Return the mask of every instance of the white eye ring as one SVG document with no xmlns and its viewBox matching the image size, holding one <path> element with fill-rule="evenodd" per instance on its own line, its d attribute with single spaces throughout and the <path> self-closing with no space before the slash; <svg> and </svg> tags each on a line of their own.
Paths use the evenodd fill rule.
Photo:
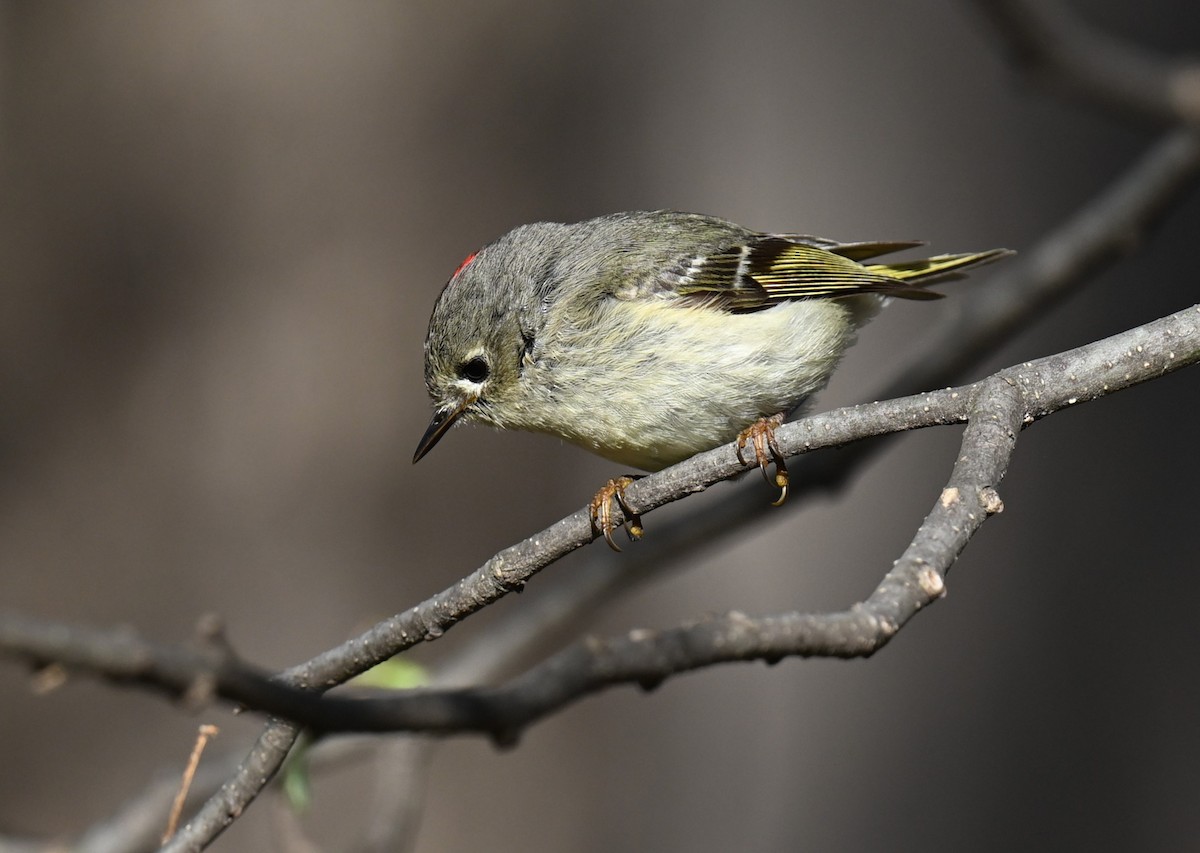
<svg viewBox="0 0 1200 853">
<path fill-rule="evenodd" d="M 463 364 L 459 370 L 459 374 L 463 379 L 476 384 L 480 384 L 488 379 L 490 372 L 490 367 L 486 359 L 481 356 L 475 356 Z"/>
</svg>

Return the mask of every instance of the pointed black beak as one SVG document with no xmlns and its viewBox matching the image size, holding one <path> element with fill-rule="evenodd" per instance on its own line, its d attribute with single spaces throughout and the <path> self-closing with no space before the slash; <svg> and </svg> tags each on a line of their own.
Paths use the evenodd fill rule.
<svg viewBox="0 0 1200 853">
<path fill-rule="evenodd" d="M 473 401 L 468 399 L 455 408 L 448 407 L 437 410 L 419 443 L 413 457 L 414 464 L 427 454 L 464 412 Z"/>
</svg>

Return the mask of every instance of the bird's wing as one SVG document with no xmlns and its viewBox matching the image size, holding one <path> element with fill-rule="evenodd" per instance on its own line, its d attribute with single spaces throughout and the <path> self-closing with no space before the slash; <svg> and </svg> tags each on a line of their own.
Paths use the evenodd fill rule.
<svg viewBox="0 0 1200 853">
<path fill-rule="evenodd" d="M 926 245 L 926 241 L 886 241 L 842 242 L 813 235 L 795 234 L 771 234 L 767 236 L 825 250 L 854 261 L 861 261 Z"/>
<path fill-rule="evenodd" d="M 942 295 L 915 287 L 902 276 L 891 274 L 888 265 L 865 266 L 857 261 L 920 245 L 912 242 L 842 243 L 799 235 L 763 235 L 714 253 L 685 259 L 662 276 L 669 289 L 681 296 L 703 299 L 733 311 L 753 311 L 787 300 L 847 297 L 867 293 L 885 294 L 918 299 L 937 299 Z"/>
</svg>

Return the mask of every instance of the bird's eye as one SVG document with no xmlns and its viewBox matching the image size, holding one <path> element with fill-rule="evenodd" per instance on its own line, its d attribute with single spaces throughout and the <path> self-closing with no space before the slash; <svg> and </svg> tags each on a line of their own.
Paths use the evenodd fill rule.
<svg viewBox="0 0 1200 853">
<path fill-rule="evenodd" d="M 477 356 L 462 365 L 460 369 L 460 375 L 469 381 L 476 383 L 480 383 L 488 378 L 490 371 L 487 361 L 482 357 Z"/>
</svg>

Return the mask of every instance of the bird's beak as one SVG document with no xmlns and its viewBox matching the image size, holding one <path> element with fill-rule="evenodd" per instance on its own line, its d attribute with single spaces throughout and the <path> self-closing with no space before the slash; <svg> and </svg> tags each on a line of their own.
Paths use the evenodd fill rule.
<svg viewBox="0 0 1200 853">
<path fill-rule="evenodd" d="M 468 397 L 456 407 L 447 406 L 436 411 L 429 425 L 421 439 L 414 454 L 413 460 L 414 464 L 427 454 L 449 429 L 475 400 Z"/>
</svg>

